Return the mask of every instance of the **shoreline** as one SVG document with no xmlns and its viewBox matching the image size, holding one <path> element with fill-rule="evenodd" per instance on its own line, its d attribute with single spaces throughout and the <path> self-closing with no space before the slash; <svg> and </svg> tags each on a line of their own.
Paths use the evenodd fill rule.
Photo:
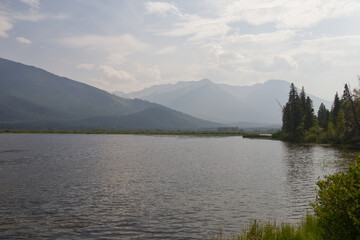
<svg viewBox="0 0 360 240">
<path fill-rule="evenodd" d="M 0 130 L 0 134 L 98 134 L 109 135 L 113 134 L 124 135 L 177 135 L 182 136 L 180 135 L 199 136 L 242 136 L 246 133 L 241 131 L 242 132 L 214 131 L 186 131 L 188 130 L 180 131 L 152 130 Z"/>
</svg>

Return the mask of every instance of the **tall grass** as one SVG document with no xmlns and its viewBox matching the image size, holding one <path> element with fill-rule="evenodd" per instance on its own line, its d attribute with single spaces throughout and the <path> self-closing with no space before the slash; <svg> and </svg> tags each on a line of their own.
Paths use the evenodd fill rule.
<svg viewBox="0 0 360 240">
<path fill-rule="evenodd" d="M 244 229 L 242 234 L 239 234 L 228 237 L 220 230 L 218 234 L 210 237 L 209 240 L 316 240 L 323 239 L 323 230 L 319 227 L 318 222 L 316 217 L 310 214 L 307 214 L 306 218 L 298 225 L 283 223 L 279 224 L 275 223 L 261 223 L 257 220 L 252 220 L 250 224 Z"/>
</svg>

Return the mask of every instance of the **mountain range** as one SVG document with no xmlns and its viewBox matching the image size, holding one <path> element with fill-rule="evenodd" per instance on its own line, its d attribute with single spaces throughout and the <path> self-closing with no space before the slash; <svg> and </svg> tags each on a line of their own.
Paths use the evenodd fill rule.
<svg viewBox="0 0 360 240">
<path fill-rule="evenodd" d="M 198 81 L 179 82 L 175 84 L 166 84 L 153 86 L 139 91 L 129 93 L 113 92 L 122 97 L 134 99 L 141 99 L 157 103 L 202 119 L 241 127 L 268 126 L 280 127 L 282 120 L 282 107 L 287 101 L 290 88 L 290 83 L 282 80 L 270 80 L 262 84 L 257 84 L 250 86 L 234 86 L 223 84 L 218 84 L 206 79 Z M 322 101 L 327 107 L 331 107 L 331 102 L 324 100 L 312 95 L 308 95 L 313 101 L 314 108 L 316 113 Z"/>
<path fill-rule="evenodd" d="M 277 128 L 281 126 L 281 106 L 287 102 L 290 83 L 282 80 L 270 80 L 262 84 L 256 84 L 252 86 L 233 86 L 215 83 L 207 79 L 196 81 L 182 82 L 152 86 L 143 90 L 126 94 L 117 92 L 113 94 L 74 80 L 53 74 L 42 69 L 0 58 L 0 129 L 79 129 L 135 130 L 140 129 L 186 130 L 207 129 L 225 126 L 237 126 L 241 128 Z M 331 103 L 313 96 L 309 95 L 313 101 L 315 112 L 322 101 L 329 108 Z"/>
<path fill-rule="evenodd" d="M 223 125 L 193 117 L 160 105 L 143 100 L 122 98 L 88 85 L 63 77 L 55 75 L 42 69 L 0 58 L 0 129 L 106 129 L 110 130 L 115 129 L 124 130 L 147 129 L 152 130 L 156 129 L 175 130 L 210 128 L 215 128 Z"/>
</svg>

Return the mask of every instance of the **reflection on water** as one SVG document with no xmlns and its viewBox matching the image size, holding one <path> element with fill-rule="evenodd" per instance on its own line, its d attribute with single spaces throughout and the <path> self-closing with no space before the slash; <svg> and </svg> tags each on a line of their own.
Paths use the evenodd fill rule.
<svg viewBox="0 0 360 240">
<path fill-rule="evenodd" d="M 286 146 L 284 149 L 284 166 L 286 170 L 287 178 L 286 180 L 289 191 L 289 201 L 293 204 L 295 211 L 299 214 L 303 213 L 305 209 L 311 212 L 311 208 L 309 202 L 314 201 L 314 197 L 316 190 L 316 182 L 325 175 L 340 171 L 346 171 L 348 165 L 351 164 L 356 156 L 356 152 L 346 151 L 342 151 L 330 147 L 314 146 L 300 146 L 296 144 L 284 143 Z"/>
<path fill-rule="evenodd" d="M 73 239 L 95 238 L 110 239 L 199 239 L 216 232 L 221 225 L 226 232 L 238 232 L 252 218 L 258 218 L 263 220 L 298 221 L 309 209 L 309 201 L 314 201 L 315 191 L 315 183 L 320 176 L 344 169 L 354 156 L 336 149 L 317 146 L 301 146 L 288 144 L 277 141 L 243 139 L 239 137 L 214 138 L 105 135 L 23 135 L 1 134 L 0 142 L 0 238 Z"/>
<path fill-rule="evenodd" d="M 315 164 L 314 153 L 317 150 L 310 146 L 299 146 L 287 144 L 287 146 L 284 150 L 284 166 L 286 170 L 286 181 L 288 189 L 289 199 L 293 206 L 297 214 L 302 214 L 306 208 L 309 212 L 310 208 L 309 202 L 313 200 L 315 188 L 316 176 L 314 166 Z"/>
</svg>

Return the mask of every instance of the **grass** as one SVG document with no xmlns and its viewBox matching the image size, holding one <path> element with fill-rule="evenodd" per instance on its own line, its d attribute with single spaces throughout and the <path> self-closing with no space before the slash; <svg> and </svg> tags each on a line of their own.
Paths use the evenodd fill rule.
<svg viewBox="0 0 360 240">
<path fill-rule="evenodd" d="M 227 238 L 222 231 L 221 229 L 218 234 L 210 237 L 209 240 L 318 240 L 323 239 L 323 230 L 319 227 L 318 222 L 316 217 L 310 214 L 306 214 L 308 215 L 302 220 L 300 224 L 294 225 L 296 224 L 280 223 L 282 224 L 272 223 L 261 223 L 257 220 L 252 220 L 250 224 L 244 229 L 242 234 L 233 235 Z"/>
</svg>

